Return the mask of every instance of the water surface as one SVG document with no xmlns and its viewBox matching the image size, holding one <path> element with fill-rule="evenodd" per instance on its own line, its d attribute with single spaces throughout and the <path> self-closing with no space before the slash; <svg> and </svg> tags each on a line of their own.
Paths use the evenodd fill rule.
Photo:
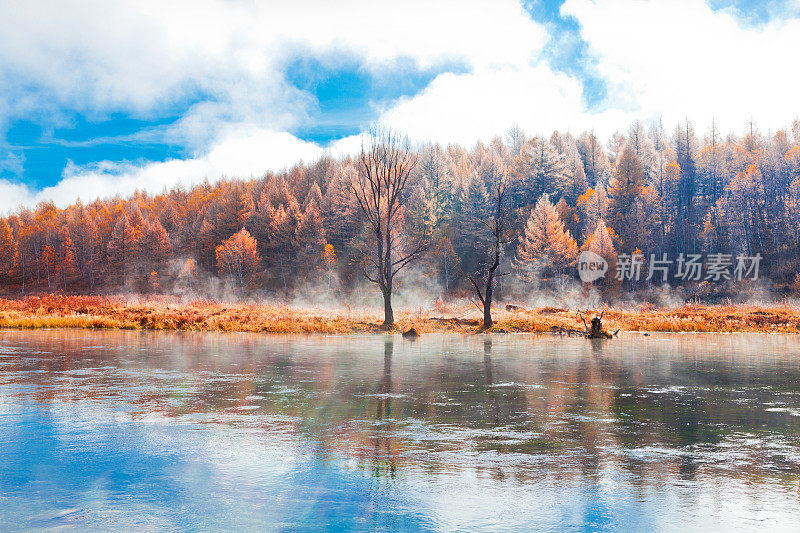
<svg viewBox="0 0 800 533">
<path fill-rule="evenodd" d="M 62 331 L 0 331 L 0 529 L 301 530 L 549 531 L 798 530 L 800 515 L 800 336 L 730 335 L 628 335 L 613 342 L 526 335 L 482 336 L 427 335 L 414 342 L 391 336 L 323 337 L 216 334 Z"/>
</svg>

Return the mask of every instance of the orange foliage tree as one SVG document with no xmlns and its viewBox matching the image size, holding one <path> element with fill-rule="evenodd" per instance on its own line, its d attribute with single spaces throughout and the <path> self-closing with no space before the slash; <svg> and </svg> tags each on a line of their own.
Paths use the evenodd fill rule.
<svg viewBox="0 0 800 533">
<path fill-rule="evenodd" d="M 217 265 L 220 274 L 226 273 L 231 279 L 235 291 L 242 295 L 246 287 L 257 272 L 261 263 L 257 248 L 257 243 L 247 230 L 243 228 L 219 245 L 215 250 Z"/>
<path fill-rule="evenodd" d="M 336 259 L 336 255 L 332 244 L 326 244 L 323 251 L 322 256 L 322 260 L 326 270 L 327 274 L 327 287 L 328 293 L 330 290 L 331 282 L 335 266 Z"/>
<path fill-rule="evenodd" d="M 563 274 L 565 268 L 573 264 L 577 256 L 578 251 L 576 243 L 568 231 L 564 229 L 564 225 L 555 207 L 549 200 L 549 196 L 545 194 L 541 197 L 532 211 L 527 222 L 517 250 L 516 263 L 517 268 L 523 270 L 524 277 L 530 279 L 533 267 L 539 264 L 553 267 L 558 275 Z"/>
<path fill-rule="evenodd" d="M 0 220 L 0 276 L 7 283 L 10 271 L 14 263 L 17 254 L 16 249 L 16 245 L 12 228 L 6 219 Z"/>
</svg>

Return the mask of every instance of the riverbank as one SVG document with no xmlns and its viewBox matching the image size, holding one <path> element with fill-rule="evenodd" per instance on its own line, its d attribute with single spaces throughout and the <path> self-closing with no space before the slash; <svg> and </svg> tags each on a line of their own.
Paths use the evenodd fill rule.
<svg viewBox="0 0 800 533">
<path fill-rule="evenodd" d="M 45 296 L 16 299 L 0 299 L 0 328 L 28 329 L 33 328 L 139 329 L 146 330 L 227 331 L 278 333 L 313 333 L 344 334 L 377 332 L 382 319 L 380 313 L 347 309 L 309 309 L 273 304 L 230 304 L 207 301 L 181 303 L 164 298 L 142 299 L 90 296 Z M 686 305 L 676 308 L 607 309 L 603 318 L 604 328 L 610 331 L 723 332 L 800 333 L 800 308 L 786 305 L 724 305 L 718 306 Z M 473 306 L 461 305 L 411 311 L 401 309 L 396 311 L 396 330 L 403 331 L 413 327 L 421 333 L 441 332 L 472 333 L 480 329 L 479 311 Z M 495 323 L 494 331 L 517 332 L 550 332 L 556 329 L 583 329 L 583 324 L 574 310 L 550 307 L 508 310 L 499 305 L 494 313 Z"/>
</svg>

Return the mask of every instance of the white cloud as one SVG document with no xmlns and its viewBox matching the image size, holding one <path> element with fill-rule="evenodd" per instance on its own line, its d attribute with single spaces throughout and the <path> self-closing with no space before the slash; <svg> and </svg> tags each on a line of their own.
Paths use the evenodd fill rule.
<svg viewBox="0 0 800 533">
<path fill-rule="evenodd" d="M 684 0 L 672 2 L 653 0 L 595 2 L 591 0 L 567 0 L 562 8 L 563 12 L 576 18 L 580 24 L 582 36 L 597 59 L 600 73 L 608 84 L 614 106 L 627 107 L 643 118 L 661 114 L 666 124 L 679 122 L 687 116 L 704 128 L 714 116 L 723 127 L 740 131 L 751 116 L 765 129 L 786 126 L 800 111 L 800 100 L 796 97 L 800 76 L 791 65 L 791 54 L 800 47 L 800 19 L 778 20 L 756 27 L 742 26 L 731 12 L 716 12 L 700 0 Z"/>
<path fill-rule="evenodd" d="M 419 140 L 433 140 L 445 143 L 454 142 L 470 145 L 480 138 L 486 141 L 497 135 L 503 135 L 514 123 L 518 124 L 529 134 L 551 134 L 554 130 L 575 132 L 596 128 L 601 133 L 608 133 L 632 120 L 633 116 L 617 109 L 595 114 L 586 113 L 582 96 L 582 85 L 574 78 L 554 71 L 544 64 L 479 69 L 469 74 L 441 74 L 420 94 L 403 100 L 382 114 L 381 120 Z"/>
<path fill-rule="evenodd" d="M 609 96 L 601 111 L 588 110 L 582 98 L 582 85 L 579 79 L 554 71 L 544 62 L 510 62 L 506 65 L 484 64 L 465 74 L 446 73 L 437 77 L 422 93 L 402 100 L 382 114 L 382 120 L 421 139 L 469 143 L 501 134 L 516 122 L 531 134 L 595 129 L 602 137 L 627 126 L 633 119 L 662 119 L 665 125 L 680 123 L 687 116 L 703 129 L 715 118 L 721 127 L 739 131 L 752 116 L 764 130 L 785 127 L 800 111 L 800 101 L 795 97 L 800 77 L 787 62 L 787 54 L 800 47 L 800 19 L 777 21 L 756 28 L 742 26 L 731 12 L 715 12 L 700 0 L 665 2 L 659 0 L 598 2 L 591 0 L 567 0 L 561 11 L 576 18 L 581 26 L 581 33 L 598 62 L 599 75 L 606 81 Z"/>
<path fill-rule="evenodd" d="M 19 205 L 29 203 L 32 196 L 32 192 L 26 185 L 11 182 L 0 178 L 0 216 Z"/>
<path fill-rule="evenodd" d="M 324 61 L 337 62 L 344 56 L 360 58 L 367 68 L 382 68 L 397 58 L 410 58 L 423 67 L 445 61 L 461 61 L 477 67 L 498 61 L 522 63 L 544 42 L 545 31 L 529 19 L 516 0 L 480 1 L 340 2 L 299 1 L 291 2 L 248 2 L 236 0 L 184 0 L 180 1 L 132 0 L 116 2 L 93 0 L 12 2 L 0 0 L 0 87 L 0 125 L 5 119 L 39 113 L 51 120 L 66 110 L 60 120 L 67 121 L 71 111 L 97 115 L 120 111 L 147 117 L 202 93 L 208 99 L 191 109 L 180 125 L 186 127 L 189 140 L 195 140 L 203 126 L 247 122 L 282 130 L 296 125 L 310 105 L 309 97 L 284 82 L 282 64 L 299 53 L 315 55 Z M 199 135 L 199 141 L 208 141 L 207 135 Z"/>
<path fill-rule="evenodd" d="M 70 165 L 65 169 L 63 179 L 54 186 L 38 191 L 31 190 L 23 185 L 13 184 L 5 180 L 0 180 L 0 213 L 9 212 L 21 204 L 30 206 L 41 200 L 52 200 L 59 206 L 63 207 L 81 197 L 85 201 L 143 190 L 156 193 L 177 183 L 189 185 L 201 182 L 207 178 L 214 181 L 224 176 L 235 177 L 258 177 L 271 170 L 283 170 L 302 160 L 307 161 L 315 160 L 323 154 L 323 149 L 316 144 L 300 140 L 288 133 L 265 130 L 249 130 L 238 132 L 216 144 L 213 149 L 204 155 L 188 159 L 149 163 L 141 166 L 104 161 L 85 167 Z"/>
</svg>

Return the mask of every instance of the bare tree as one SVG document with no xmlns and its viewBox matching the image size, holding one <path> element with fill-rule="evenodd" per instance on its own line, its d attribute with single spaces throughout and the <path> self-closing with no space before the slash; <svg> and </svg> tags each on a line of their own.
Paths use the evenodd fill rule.
<svg viewBox="0 0 800 533">
<path fill-rule="evenodd" d="M 491 177 L 491 211 L 488 218 L 484 222 L 487 227 L 489 237 L 488 248 L 488 261 L 475 274 L 465 273 L 467 277 L 472 284 L 483 307 L 484 317 L 482 329 L 490 329 L 493 325 L 491 311 L 496 279 L 510 272 L 497 272 L 500 264 L 504 246 L 513 240 L 513 230 L 511 222 L 512 208 L 510 204 L 509 177 L 506 170 L 496 170 Z"/>
<path fill-rule="evenodd" d="M 350 188 L 365 218 L 368 229 L 374 234 L 374 255 L 368 256 L 363 271 L 366 278 L 379 286 L 384 300 L 384 320 L 381 328 L 387 330 L 393 328 L 394 318 L 391 299 L 394 279 L 398 272 L 420 256 L 428 245 L 428 240 L 422 237 L 415 239 L 403 239 L 401 234 L 405 199 L 403 193 L 418 159 L 417 155 L 411 150 L 407 139 L 388 129 L 375 129 L 371 132 L 367 145 L 363 145 L 358 163 L 358 171 L 353 177 Z"/>
</svg>

